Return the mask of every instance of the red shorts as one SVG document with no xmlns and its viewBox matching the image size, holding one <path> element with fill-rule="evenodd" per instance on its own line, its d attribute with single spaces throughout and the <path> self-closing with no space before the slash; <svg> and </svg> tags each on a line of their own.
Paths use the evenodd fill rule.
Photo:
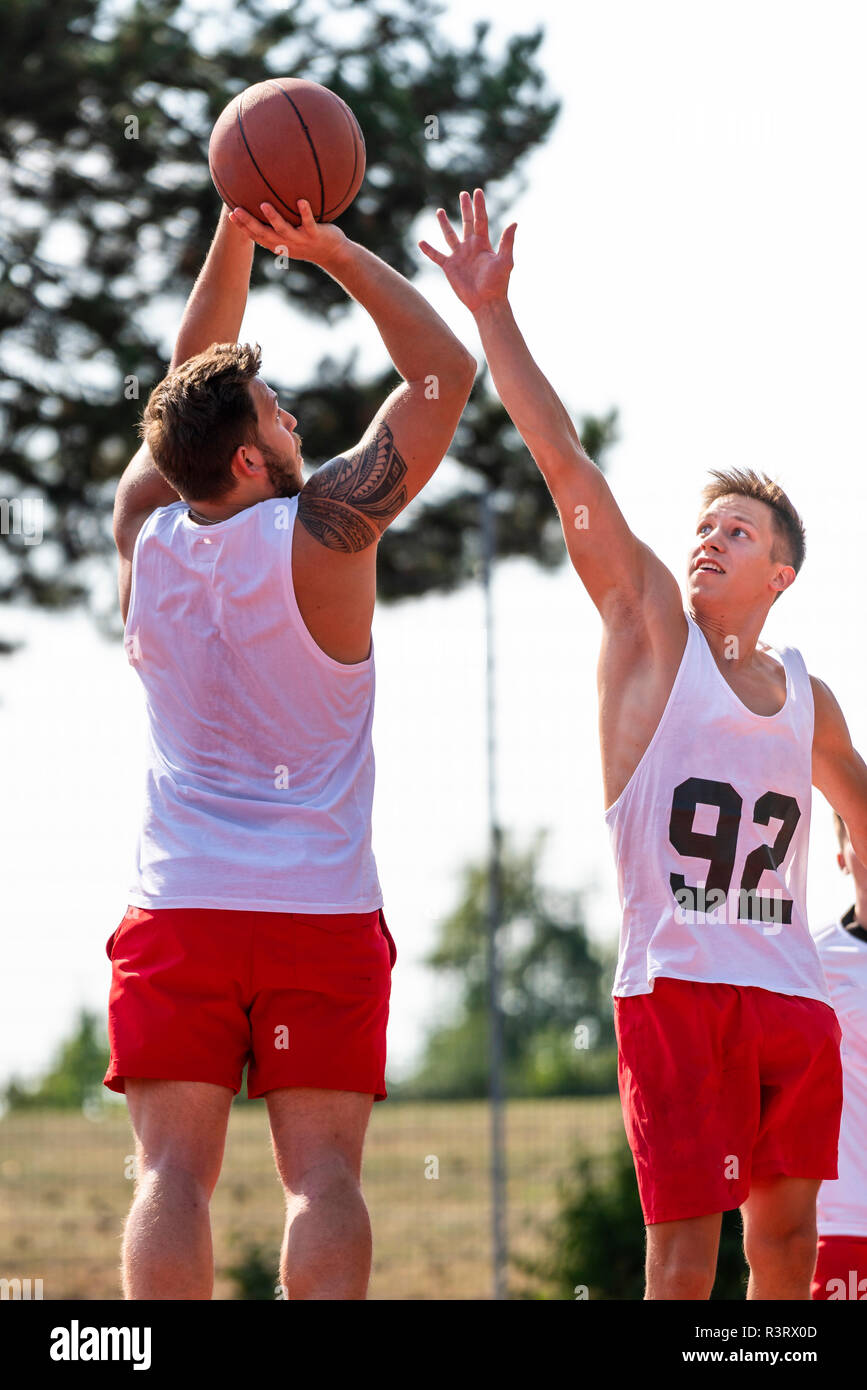
<svg viewBox="0 0 867 1390">
<path fill-rule="evenodd" d="M 811 1289 L 811 1300 L 850 1300 L 867 1301 L 867 1238 L 843 1236 L 820 1236 L 818 1243 L 818 1257 Z"/>
<path fill-rule="evenodd" d="M 753 988 L 657 977 L 652 993 L 615 998 L 615 1023 L 619 1052 L 618 1078 L 626 1132 L 633 1155 L 646 1225 L 737 1209 L 749 1194 L 751 1179 L 782 1175 L 815 1179 L 835 1179 L 842 1092 L 839 1025 L 834 1010 L 820 1001 Z"/>
<path fill-rule="evenodd" d="M 122 1093 L 126 1077 L 206 1081 L 240 1091 L 243 1067 L 249 1059 L 247 1087 L 251 1099 L 281 1086 L 357 1091 L 385 1099 L 386 1027 L 396 950 L 381 909 L 361 914 L 325 915 L 285 912 L 191 909 L 148 909 L 131 906 L 105 947 L 113 965 L 109 1010 L 110 1063 L 103 1084 Z"/>
</svg>

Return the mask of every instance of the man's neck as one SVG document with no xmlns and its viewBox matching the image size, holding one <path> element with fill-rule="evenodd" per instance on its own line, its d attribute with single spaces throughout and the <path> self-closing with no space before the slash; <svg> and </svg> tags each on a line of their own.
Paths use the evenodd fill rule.
<svg viewBox="0 0 867 1390">
<path fill-rule="evenodd" d="M 736 668 L 751 666 L 767 614 L 751 612 L 735 618 L 730 615 L 699 612 L 690 608 L 691 615 L 702 631 L 719 665 L 724 659 L 727 665 Z"/>
</svg>

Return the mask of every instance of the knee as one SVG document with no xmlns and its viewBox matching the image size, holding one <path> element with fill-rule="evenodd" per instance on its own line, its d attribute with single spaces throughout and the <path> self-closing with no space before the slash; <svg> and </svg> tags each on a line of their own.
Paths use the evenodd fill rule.
<svg viewBox="0 0 867 1390">
<path fill-rule="evenodd" d="M 354 1168 L 341 1153 L 335 1151 L 299 1166 L 283 1176 L 283 1185 L 288 1207 L 297 1211 L 322 1204 L 347 1208 L 364 1206 L 360 1179 Z"/>
<path fill-rule="evenodd" d="M 790 1228 L 771 1232 L 751 1232 L 744 1245 L 745 1255 L 751 1269 L 772 1268 L 811 1273 L 815 1265 L 817 1253 L 817 1238 L 814 1226 L 795 1226 Z"/>
<path fill-rule="evenodd" d="M 715 1268 L 701 1259 L 675 1257 L 662 1262 L 656 1262 L 648 1268 L 646 1298 L 651 1299 L 678 1300 L 703 1300 L 709 1297 L 715 1277 Z"/>
<path fill-rule="evenodd" d="M 202 1171 L 189 1164 L 166 1155 L 152 1161 L 142 1160 L 137 1176 L 136 1194 L 150 1200 L 157 1199 L 183 1205 L 187 1208 L 208 1206 L 217 1180 L 209 1171 Z"/>
</svg>

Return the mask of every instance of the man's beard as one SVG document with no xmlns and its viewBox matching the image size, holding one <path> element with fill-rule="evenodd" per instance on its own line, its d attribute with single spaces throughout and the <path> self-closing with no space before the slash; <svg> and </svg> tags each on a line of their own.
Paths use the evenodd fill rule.
<svg viewBox="0 0 867 1390">
<path fill-rule="evenodd" d="M 275 496 L 288 498 L 297 495 L 301 489 L 295 469 L 295 462 L 292 454 L 283 454 L 271 448 L 260 441 L 258 447 L 262 454 L 269 479 L 275 490 Z M 292 434 L 300 455 L 301 438 L 298 434 Z"/>
</svg>

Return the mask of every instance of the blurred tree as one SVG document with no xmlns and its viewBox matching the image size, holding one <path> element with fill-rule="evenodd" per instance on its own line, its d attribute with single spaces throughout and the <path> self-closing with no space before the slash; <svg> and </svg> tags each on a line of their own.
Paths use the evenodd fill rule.
<svg viewBox="0 0 867 1390">
<path fill-rule="evenodd" d="M 500 877 L 501 910 L 498 934 L 504 1033 L 505 1086 L 508 1096 L 604 1093 L 616 1090 L 616 1052 L 610 991 L 614 962 L 591 949 L 583 924 L 580 894 L 552 892 L 538 883 L 543 836 L 539 834 L 531 848 L 521 852 L 504 843 Z M 454 982 L 459 995 L 452 1019 L 431 1033 L 415 1075 L 393 1088 L 396 1096 L 465 1098 L 486 1096 L 489 1085 L 489 1064 L 487 948 L 488 865 L 480 862 L 464 869 L 462 898 L 453 913 L 440 924 L 439 944 L 425 962 Z"/>
<path fill-rule="evenodd" d="M 281 1288 L 279 1271 L 280 1257 L 279 1240 L 276 1249 L 267 1248 L 259 1242 L 248 1240 L 241 1232 L 230 1232 L 229 1241 L 238 1251 L 233 1263 L 225 1268 L 225 1272 L 233 1281 L 237 1289 L 236 1298 L 249 1301 L 282 1301 L 285 1297 Z"/>
<path fill-rule="evenodd" d="M 47 1072 L 36 1085 L 28 1085 L 13 1076 L 3 1092 L 4 1103 L 11 1109 L 46 1107 L 81 1109 L 86 1103 L 101 1100 L 106 1094 L 102 1084 L 109 1062 L 109 1047 L 103 1021 L 94 1013 L 81 1009 L 73 1033 L 59 1047 L 54 1061 Z"/>
<path fill-rule="evenodd" d="M 444 8 L 430 0 L 291 0 L 238 0 L 203 12 L 176 0 L 0 0 L 4 102 L 0 125 L 0 486 L 5 497 L 45 499 L 44 542 L 38 546 L 10 533 L 0 555 L 0 595 L 58 607 L 91 595 L 95 558 L 113 556 L 110 519 L 115 482 L 137 444 L 134 428 L 145 398 L 165 371 L 155 326 L 175 306 L 178 313 L 205 254 L 221 206 L 207 172 L 207 140 L 216 115 L 238 90 L 271 74 L 303 75 L 324 83 L 350 102 L 365 134 L 368 164 L 362 191 L 340 225 L 410 277 L 421 267 L 411 228 L 422 209 L 455 203 L 459 189 L 485 185 L 494 222 L 519 187 L 515 170 L 551 130 L 559 104 L 545 98 L 537 54 L 542 32 L 512 37 L 497 58 L 487 52 L 487 24 L 478 23 L 468 44 L 451 43 L 438 22 Z M 448 497 L 416 502 L 381 550 L 381 593 L 387 598 L 453 587 L 475 570 L 478 489 L 496 478 L 500 493 L 500 551 L 558 564 L 564 553 L 546 487 L 498 403 L 478 387 L 453 450 L 466 478 Z M 358 380 L 354 360 L 328 357 L 306 384 L 268 368 L 268 376 L 299 417 L 309 457 L 331 458 L 360 436 L 395 376 Z M 281 271 L 260 251 L 255 259 L 252 288 L 267 286 L 301 311 L 334 322 L 348 309 L 345 293 L 321 271 L 299 262 Z M 591 455 L 614 437 L 614 415 L 584 427 Z M 439 121 L 438 139 L 426 139 L 431 114 Z"/>
<path fill-rule="evenodd" d="M 520 1260 L 521 1271 L 535 1279 L 539 1297 L 562 1299 L 586 1298 L 595 1301 L 644 1299 L 645 1232 L 634 1167 L 625 1136 L 612 1154 L 601 1156 L 577 1155 L 569 1178 L 563 1185 L 558 1216 L 549 1231 L 548 1255 L 537 1261 Z M 745 1297 L 748 1272 L 743 1251 L 741 1220 L 737 1210 L 723 1214 L 716 1280 L 711 1296 L 712 1300 L 739 1300 Z"/>
</svg>

